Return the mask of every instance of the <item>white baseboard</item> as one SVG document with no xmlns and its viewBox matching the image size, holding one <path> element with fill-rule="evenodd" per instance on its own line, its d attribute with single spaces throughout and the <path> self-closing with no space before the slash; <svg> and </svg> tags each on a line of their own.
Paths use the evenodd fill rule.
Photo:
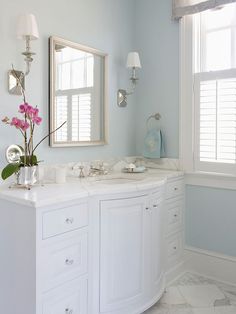
<svg viewBox="0 0 236 314">
<path fill-rule="evenodd" d="M 194 272 L 219 281 L 231 284 L 236 285 L 236 257 L 233 257 L 216 253 L 214 252 L 203 250 L 192 247 L 185 247 L 184 257 L 185 263 L 185 271 Z"/>
</svg>

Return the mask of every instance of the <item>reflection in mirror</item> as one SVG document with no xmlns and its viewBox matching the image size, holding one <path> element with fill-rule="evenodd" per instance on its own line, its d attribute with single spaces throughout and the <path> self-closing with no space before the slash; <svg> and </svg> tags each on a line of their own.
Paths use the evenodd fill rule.
<svg viewBox="0 0 236 314">
<path fill-rule="evenodd" d="M 55 133 L 51 135 L 50 144 L 57 147 L 72 146 L 105 145 L 107 140 L 107 118 L 106 114 L 107 110 L 106 106 L 107 98 L 106 94 L 107 92 L 106 84 L 107 80 L 106 76 L 107 66 L 107 55 L 104 54 L 94 49 L 79 45 L 59 38 L 51 37 L 50 40 L 50 130 L 57 129 L 64 121 L 68 121 L 64 126 Z"/>
</svg>

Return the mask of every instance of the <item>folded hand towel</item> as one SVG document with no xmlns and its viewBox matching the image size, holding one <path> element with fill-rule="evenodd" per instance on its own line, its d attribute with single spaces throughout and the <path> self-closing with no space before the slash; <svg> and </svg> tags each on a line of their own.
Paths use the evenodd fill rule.
<svg viewBox="0 0 236 314">
<path fill-rule="evenodd" d="M 153 129 L 149 130 L 148 131 L 144 141 L 144 154 L 143 152 L 144 157 L 148 158 L 152 158 L 154 159 L 164 157 L 164 145 L 163 141 L 162 134 L 161 130 Z"/>
</svg>

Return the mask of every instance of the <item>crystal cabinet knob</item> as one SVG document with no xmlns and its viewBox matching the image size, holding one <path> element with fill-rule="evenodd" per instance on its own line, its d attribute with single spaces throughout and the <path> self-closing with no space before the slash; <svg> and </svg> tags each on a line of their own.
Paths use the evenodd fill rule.
<svg viewBox="0 0 236 314">
<path fill-rule="evenodd" d="M 73 218 L 66 218 L 66 221 L 65 219 L 66 224 L 73 224 L 74 220 Z"/>
<path fill-rule="evenodd" d="M 73 259 L 66 259 L 65 262 L 65 264 L 69 266 L 72 265 L 73 265 L 74 261 Z"/>
</svg>

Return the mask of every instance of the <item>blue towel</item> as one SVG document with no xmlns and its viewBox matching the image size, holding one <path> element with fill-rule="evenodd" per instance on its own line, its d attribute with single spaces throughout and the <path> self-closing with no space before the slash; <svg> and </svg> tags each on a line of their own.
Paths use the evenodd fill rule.
<svg viewBox="0 0 236 314">
<path fill-rule="evenodd" d="M 162 134 L 161 130 L 153 129 L 149 130 L 148 131 L 144 141 L 144 154 L 143 152 L 144 157 L 149 158 L 157 159 L 158 158 L 164 157 L 165 152 L 164 151 L 164 145 L 163 141 Z"/>
</svg>

